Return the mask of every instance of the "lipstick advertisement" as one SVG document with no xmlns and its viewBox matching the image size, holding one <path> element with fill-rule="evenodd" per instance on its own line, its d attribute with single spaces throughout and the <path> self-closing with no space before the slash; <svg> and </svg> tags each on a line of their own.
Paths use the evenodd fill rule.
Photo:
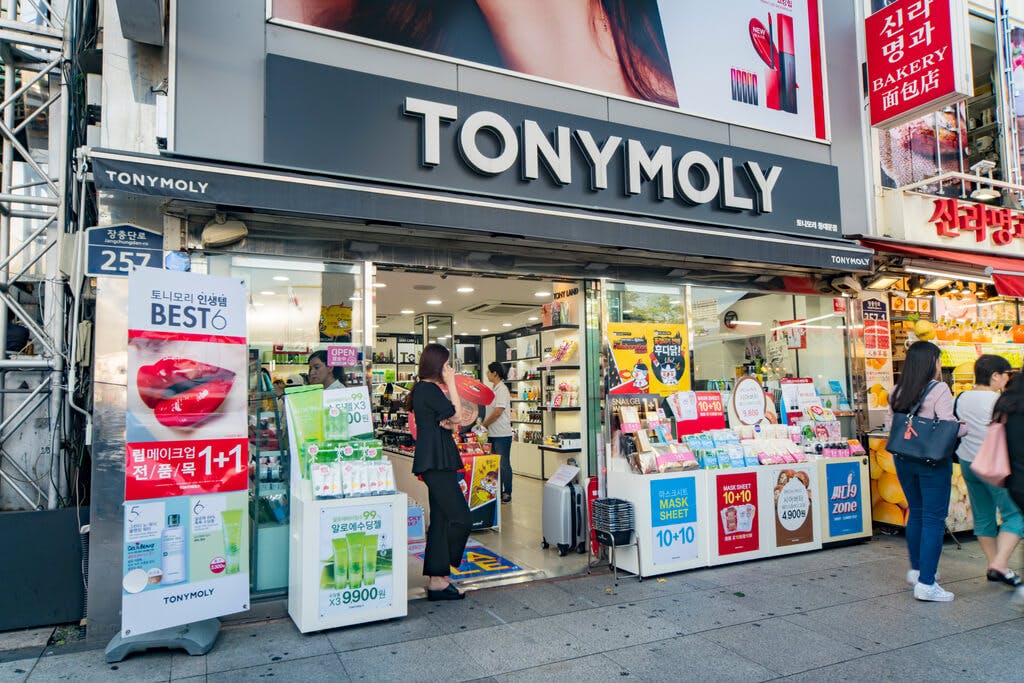
<svg viewBox="0 0 1024 683">
<path fill-rule="evenodd" d="M 248 609 L 249 600 L 248 555 L 249 521 L 247 495 L 248 488 L 246 286 L 243 280 L 141 267 L 129 272 L 124 541 L 122 595 L 122 637 L 126 637 Z"/>
<path fill-rule="evenodd" d="M 713 5 L 683 0 L 659 0 L 659 6 L 675 87 L 681 109 L 735 123 L 815 139 L 827 139 L 818 0 L 733 0 Z"/>
<path fill-rule="evenodd" d="M 610 392 L 616 394 L 652 393 L 667 396 L 679 391 L 688 391 L 690 386 L 688 337 L 686 326 L 679 324 L 645 323 L 608 323 L 608 341 L 614 366 L 613 372 L 618 383 L 611 388 Z"/>
</svg>

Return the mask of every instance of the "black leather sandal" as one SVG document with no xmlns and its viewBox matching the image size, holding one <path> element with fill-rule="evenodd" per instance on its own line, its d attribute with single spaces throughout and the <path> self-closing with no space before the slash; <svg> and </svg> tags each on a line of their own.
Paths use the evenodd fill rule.
<svg viewBox="0 0 1024 683">
<path fill-rule="evenodd" d="M 987 572 L 987 580 L 991 582 L 1000 582 L 1013 587 L 1019 587 L 1024 581 L 1014 570 L 1010 569 L 1004 574 L 1004 573 L 994 569 L 989 569 Z"/>
<path fill-rule="evenodd" d="M 427 589 L 427 595 L 428 601 L 437 601 L 460 600 L 465 598 L 465 594 L 457 589 L 453 584 L 449 584 L 445 589 L 439 590 L 435 590 Z"/>
</svg>

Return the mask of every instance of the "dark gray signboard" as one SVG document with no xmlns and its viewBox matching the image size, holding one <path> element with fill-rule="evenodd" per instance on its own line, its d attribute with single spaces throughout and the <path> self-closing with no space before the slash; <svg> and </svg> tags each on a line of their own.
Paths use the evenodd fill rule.
<svg viewBox="0 0 1024 683">
<path fill-rule="evenodd" d="M 356 178 L 548 204 L 835 240 L 842 239 L 837 170 L 833 166 L 709 142 L 273 55 L 267 55 L 265 162 L 278 166 L 321 171 Z"/>
</svg>

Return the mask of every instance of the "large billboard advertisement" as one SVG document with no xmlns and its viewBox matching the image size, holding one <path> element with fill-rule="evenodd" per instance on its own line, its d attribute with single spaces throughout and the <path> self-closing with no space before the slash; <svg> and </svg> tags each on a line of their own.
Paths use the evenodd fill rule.
<svg viewBox="0 0 1024 683">
<path fill-rule="evenodd" d="M 674 107 L 693 115 L 811 139 L 827 139 L 819 7 L 819 0 L 732 0 L 713 4 L 702 0 L 605 0 L 589 2 L 518 3 L 460 0 L 273 0 L 271 13 L 274 18 L 506 70 L 603 93 Z"/>
</svg>

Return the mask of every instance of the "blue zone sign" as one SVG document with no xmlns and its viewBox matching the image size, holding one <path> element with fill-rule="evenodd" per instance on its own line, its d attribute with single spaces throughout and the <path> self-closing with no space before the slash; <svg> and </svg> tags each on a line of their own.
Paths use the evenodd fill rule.
<svg viewBox="0 0 1024 683">
<path fill-rule="evenodd" d="M 127 276 L 132 267 L 143 267 L 162 268 L 163 238 L 161 233 L 149 229 L 127 224 L 87 228 L 87 251 L 86 274 L 90 276 Z"/>
</svg>

